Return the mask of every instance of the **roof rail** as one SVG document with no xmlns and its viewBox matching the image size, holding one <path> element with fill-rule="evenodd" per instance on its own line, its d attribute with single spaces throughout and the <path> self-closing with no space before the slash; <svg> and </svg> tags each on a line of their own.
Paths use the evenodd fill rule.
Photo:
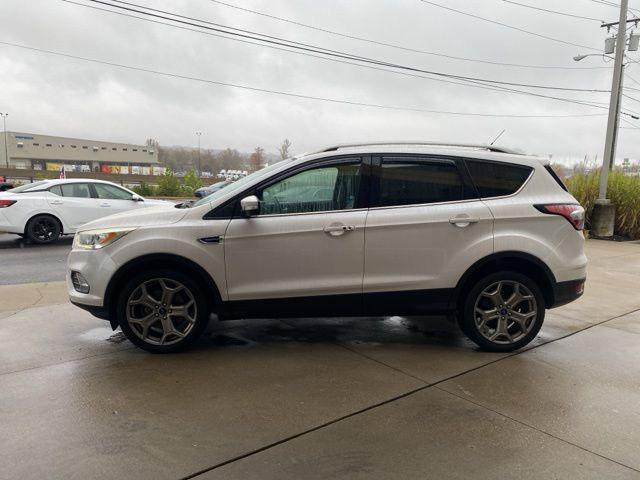
<svg viewBox="0 0 640 480">
<path fill-rule="evenodd" d="M 377 141 L 373 142 L 347 143 L 331 145 L 310 153 L 308 154 L 315 154 L 335 151 L 341 148 L 375 146 L 383 146 L 387 145 L 392 146 L 402 145 L 448 147 L 458 147 L 474 149 L 483 149 L 492 152 L 514 154 L 523 154 L 520 151 L 488 144 L 459 143 L 428 141 Z"/>
</svg>

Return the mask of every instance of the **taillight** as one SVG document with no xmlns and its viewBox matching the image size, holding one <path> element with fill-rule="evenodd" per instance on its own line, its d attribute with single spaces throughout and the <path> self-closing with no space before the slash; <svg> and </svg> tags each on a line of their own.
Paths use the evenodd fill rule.
<svg viewBox="0 0 640 480">
<path fill-rule="evenodd" d="M 0 208 L 6 208 L 16 203 L 16 200 L 14 200 L 0 199 Z"/>
<path fill-rule="evenodd" d="M 569 221 L 576 230 L 581 230 L 584 228 L 585 216 L 584 208 L 578 204 L 546 204 L 542 205 L 534 205 L 534 207 L 543 213 L 563 216 L 568 221 Z"/>
</svg>

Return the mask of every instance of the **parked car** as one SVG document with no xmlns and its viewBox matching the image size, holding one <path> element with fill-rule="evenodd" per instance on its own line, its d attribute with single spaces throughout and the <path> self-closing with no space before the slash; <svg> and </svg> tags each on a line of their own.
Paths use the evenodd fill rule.
<svg viewBox="0 0 640 480">
<path fill-rule="evenodd" d="M 6 182 L 0 182 L 0 192 L 3 192 L 14 188 L 14 186 L 12 183 Z"/>
<path fill-rule="evenodd" d="M 222 182 L 217 182 L 209 186 L 202 187 L 198 189 L 194 192 L 195 197 L 203 198 L 231 184 L 231 181 L 220 181 Z"/>
<path fill-rule="evenodd" d="M 0 231 L 26 236 L 36 243 L 49 243 L 57 240 L 61 235 L 72 234 L 83 224 L 112 214 L 154 206 L 173 206 L 171 202 L 145 199 L 132 191 L 110 182 L 96 180 L 65 179 L 61 180 L 46 180 L 24 185 L 0 194 Z"/>
<path fill-rule="evenodd" d="M 492 146 L 384 143 L 335 146 L 274 164 L 242 179 L 187 208 L 159 215 L 151 211 L 132 212 L 91 222 L 80 229 L 68 259 L 68 289 L 71 302 L 122 328 L 129 341 L 151 352 L 172 352 L 191 345 L 204 330 L 212 311 L 221 319 L 322 316 L 449 314 L 456 317 L 462 330 L 480 347 L 495 351 L 512 351 L 530 343 L 542 326 L 546 310 L 580 298 L 584 290 L 587 260 L 583 250 L 584 211 L 555 174 L 547 160 Z M 315 196 L 329 187 L 332 196 Z"/>
</svg>

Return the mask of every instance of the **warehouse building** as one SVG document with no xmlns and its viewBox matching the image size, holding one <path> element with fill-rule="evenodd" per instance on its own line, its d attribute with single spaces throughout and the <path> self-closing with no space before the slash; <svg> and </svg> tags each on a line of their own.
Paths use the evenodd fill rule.
<svg viewBox="0 0 640 480">
<path fill-rule="evenodd" d="M 66 171 L 111 173 L 124 174 L 159 175 L 164 172 L 158 161 L 158 152 L 152 147 L 147 146 L 43 135 L 30 133 L 8 131 L 0 133 L 0 168 L 23 169 L 59 171 L 63 165 Z"/>
</svg>

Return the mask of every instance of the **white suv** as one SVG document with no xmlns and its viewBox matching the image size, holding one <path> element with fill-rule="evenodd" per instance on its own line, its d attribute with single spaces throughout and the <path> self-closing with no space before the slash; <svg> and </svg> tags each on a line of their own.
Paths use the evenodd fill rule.
<svg viewBox="0 0 640 480">
<path fill-rule="evenodd" d="M 544 320 L 545 310 L 575 300 L 583 293 L 587 262 L 583 250 L 584 210 L 567 191 L 546 160 L 491 146 L 393 142 L 334 146 L 279 162 L 244 178 L 183 209 L 150 209 L 110 216 L 81 227 L 69 257 L 68 287 L 71 302 L 120 328 L 134 344 L 151 352 L 168 352 L 186 348 L 203 332 L 213 311 L 221 320 L 243 318 L 455 314 L 463 331 L 482 348 L 505 352 L 524 346 L 536 336 Z"/>
</svg>

